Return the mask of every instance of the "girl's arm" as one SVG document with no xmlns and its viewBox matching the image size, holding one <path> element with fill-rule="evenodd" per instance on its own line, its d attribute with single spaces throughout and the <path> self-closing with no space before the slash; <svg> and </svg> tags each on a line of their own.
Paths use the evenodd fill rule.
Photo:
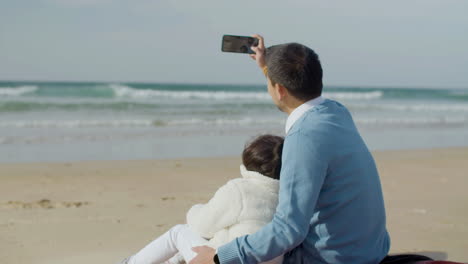
<svg viewBox="0 0 468 264">
<path fill-rule="evenodd" d="M 213 237 L 215 233 L 223 229 L 236 223 L 240 214 L 242 207 L 242 203 L 241 194 L 236 185 L 232 180 L 219 189 L 208 203 L 204 204 L 196 204 L 187 212 L 187 223 L 191 229 L 199 234 L 203 237 L 209 239 Z"/>
</svg>

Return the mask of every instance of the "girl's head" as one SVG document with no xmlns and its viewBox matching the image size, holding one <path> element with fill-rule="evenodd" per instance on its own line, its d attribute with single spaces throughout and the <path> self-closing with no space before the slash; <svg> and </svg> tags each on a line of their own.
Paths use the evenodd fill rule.
<svg viewBox="0 0 468 264">
<path fill-rule="evenodd" d="M 246 144 L 242 156 L 243 165 L 250 171 L 255 171 L 261 173 L 262 175 L 270 177 L 275 179 L 279 179 L 281 167 L 281 158 L 283 146 L 284 138 L 282 137 L 271 135 L 261 135 L 253 140 L 252 142 Z"/>
</svg>

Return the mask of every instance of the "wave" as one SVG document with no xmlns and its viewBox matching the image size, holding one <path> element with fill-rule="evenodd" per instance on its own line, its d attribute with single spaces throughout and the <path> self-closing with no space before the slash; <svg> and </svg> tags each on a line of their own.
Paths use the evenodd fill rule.
<svg viewBox="0 0 468 264">
<path fill-rule="evenodd" d="M 368 100 L 379 99 L 383 97 L 384 93 L 385 92 L 379 91 L 372 91 L 370 92 L 324 92 L 323 95 L 324 97 L 336 100 Z"/>
<path fill-rule="evenodd" d="M 160 98 L 181 99 L 224 100 L 255 100 L 270 101 L 265 85 L 233 85 L 211 84 L 173 84 L 151 83 L 113 83 L 91 82 L 14 82 L 0 81 L 0 98 L 10 96 L 16 97 L 21 96 L 47 98 L 101 98 L 106 100 L 123 98 L 138 99 L 156 99 Z M 335 100 L 379 100 L 446 101 L 464 102 L 468 101 L 468 89 L 428 89 L 361 87 L 335 87 L 329 86 L 324 88 L 324 96 Z"/>
<path fill-rule="evenodd" d="M 181 120 L 175 120 L 167 122 L 167 125 L 259 125 L 274 124 L 278 124 L 283 125 L 285 120 L 279 119 L 263 119 L 253 118 L 245 117 L 247 118 L 231 119 L 218 118 L 216 119 L 206 119 L 196 118 Z"/>
<path fill-rule="evenodd" d="M 203 126 L 212 125 L 216 126 L 223 125 L 241 125 L 241 126 L 265 124 L 283 124 L 285 120 L 279 119 L 266 119 L 260 120 L 252 118 L 228 119 L 223 118 L 211 119 L 192 118 L 190 119 L 172 120 L 168 121 L 160 120 L 140 119 L 130 120 L 36 120 L 14 121 L 6 121 L 0 122 L 0 127 L 7 128 L 70 128 L 93 127 L 154 127 L 177 126 Z"/>
<path fill-rule="evenodd" d="M 38 88 L 37 86 L 27 85 L 26 86 L 12 87 L 0 87 L 0 96 L 21 96 L 23 95 L 32 93 L 38 90 Z"/>
<path fill-rule="evenodd" d="M 95 127 L 118 128 L 123 127 L 160 127 L 183 126 L 198 126 L 202 127 L 209 126 L 234 126 L 245 127 L 261 125 L 284 125 L 284 119 L 271 117 L 273 118 L 262 119 L 246 117 L 244 118 L 213 118 L 215 119 L 194 118 L 174 120 L 129 119 L 127 120 L 36 120 L 14 121 L 4 121 L 0 122 L 0 128 L 81 128 L 86 127 L 90 128 Z M 404 118 L 360 117 L 354 118 L 357 125 L 366 125 L 377 126 L 384 125 L 412 127 L 445 125 L 456 126 L 468 125 L 468 116 L 459 116 L 457 117 L 449 116 L 443 117 L 424 117 Z"/>
<path fill-rule="evenodd" d="M 181 91 L 159 90 L 141 89 L 137 89 L 123 85 L 113 84 L 109 86 L 114 90 L 114 92 L 116 97 L 124 97 L 136 99 L 163 98 L 186 99 L 211 99 L 216 100 L 239 99 L 253 99 L 268 100 L 270 99 L 269 95 L 265 92 L 238 92 L 216 91 Z"/>
<path fill-rule="evenodd" d="M 241 92 L 237 91 L 233 92 L 225 91 L 178 91 L 162 90 L 138 89 L 123 85 L 117 84 L 113 84 L 109 86 L 114 90 L 116 97 L 125 97 L 142 99 L 143 98 L 152 98 L 159 97 L 179 99 L 211 99 L 218 100 L 241 99 L 264 100 L 271 100 L 270 95 L 266 92 L 247 92 L 243 91 Z M 324 93 L 324 97 L 340 100 L 369 100 L 382 98 L 384 93 L 381 91 L 372 91 L 370 92 L 328 92 Z"/>
<path fill-rule="evenodd" d="M 111 84 L 110 86 L 114 91 L 116 97 L 121 97 L 138 98 L 138 99 L 159 97 L 179 99 L 211 99 L 218 100 L 241 99 L 266 100 L 271 100 L 270 95 L 266 92 L 252 92 L 238 91 L 234 92 L 224 91 L 179 91 L 161 90 L 141 89 L 131 88 L 133 87 L 117 84 Z M 370 92 L 328 92 L 324 93 L 324 97 L 340 100 L 360 100 L 364 99 L 365 100 L 378 99 L 383 97 L 383 91 L 372 91 Z"/>
<path fill-rule="evenodd" d="M 84 110 L 89 111 L 89 110 L 106 111 L 121 111 L 152 110 L 160 110 L 160 104 L 138 102 L 116 101 L 90 100 L 43 100 L 41 101 L 36 98 L 27 98 L 19 100 L 0 101 L 0 113 L 11 112 L 23 112 L 46 111 L 80 111 Z"/>
<path fill-rule="evenodd" d="M 8 121 L 0 122 L 0 126 L 5 128 L 9 127 L 20 128 L 68 128 L 91 127 L 133 127 L 150 126 L 157 125 L 151 120 L 29 120 L 27 121 Z"/>
<path fill-rule="evenodd" d="M 26 85 L 15 87 L 0 87 L 0 96 L 17 96 L 29 95 L 34 92 L 36 96 L 44 98 L 87 98 L 106 98 L 110 99 L 115 98 L 146 99 L 162 98 L 183 99 L 225 100 L 233 100 L 237 99 L 244 100 L 256 100 L 267 101 L 272 100 L 266 90 L 262 91 L 257 90 L 249 91 L 242 87 L 242 91 L 232 87 L 233 91 L 223 90 L 217 90 L 210 86 L 204 90 L 203 87 L 197 86 L 191 87 L 198 90 L 188 90 L 190 86 L 186 87 L 170 86 L 143 87 L 137 88 L 128 85 L 120 84 L 103 84 L 99 85 L 95 84 L 82 85 L 72 84 L 51 84 L 42 86 L 32 85 Z M 383 91 L 367 91 L 361 92 L 357 91 L 343 92 L 338 92 L 333 91 L 329 92 L 325 92 L 324 96 L 328 98 L 340 100 L 365 100 L 378 99 L 383 97 Z M 218 87 L 225 89 L 227 87 Z M 183 88 L 187 90 L 180 90 Z"/>
<path fill-rule="evenodd" d="M 15 99 L 4 100 L 0 99 L 0 113 L 43 112 L 73 112 L 77 113 L 81 112 L 85 113 L 94 112 L 105 112 L 146 113 L 144 114 L 152 113 L 156 115 L 184 114 L 199 115 L 210 115 L 231 114 L 249 111 L 257 111 L 274 110 L 274 105 L 269 101 L 252 101 L 240 100 L 211 102 L 199 101 L 192 102 L 168 100 L 145 100 L 123 99 L 125 98 L 111 100 L 93 99 L 83 99 L 79 98 L 69 99 L 62 98 L 58 99 L 44 98 L 40 99 L 36 98 L 25 97 Z"/>
</svg>

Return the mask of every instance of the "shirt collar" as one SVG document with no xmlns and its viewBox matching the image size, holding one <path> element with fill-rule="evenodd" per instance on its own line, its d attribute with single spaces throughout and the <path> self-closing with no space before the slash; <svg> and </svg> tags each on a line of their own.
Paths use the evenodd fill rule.
<svg viewBox="0 0 468 264">
<path fill-rule="evenodd" d="M 324 102 L 325 99 L 321 96 L 315 98 L 304 103 L 292 111 L 290 115 L 288 116 L 285 129 L 287 134 L 297 120 L 306 112 L 316 106 Z"/>
</svg>

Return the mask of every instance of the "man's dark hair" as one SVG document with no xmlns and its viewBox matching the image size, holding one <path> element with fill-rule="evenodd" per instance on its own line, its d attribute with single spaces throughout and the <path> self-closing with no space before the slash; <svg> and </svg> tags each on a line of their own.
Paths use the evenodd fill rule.
<svg viewBox="0 0 468 264">
<path fill-rule="evenodd" d="M 247 170 L 251 171 L 255 171 L 261 173 L 262 175 L 270 177 L 274 179 L 279 179 L 280 175 L 281 167 L 281 161 L 284 138 L 279 136 L 269 135 L 261 135 L 246 145 L 242 154 L 242 158 L 243 164 Z"/>
<path fill-rule="evenodd" d="M 268 76 L 273 84 L 277 83 L 283 86 L 296 98 L 304 101 L 312 99 L 321 95 L 323 86 L 322 79 L 323 72 L 318 55 L 311 49 L 303 45 L 296 43 L 286 43 L 269 47 L 266 51 L 266 63 L 268 70 Z"/>
</svg>

